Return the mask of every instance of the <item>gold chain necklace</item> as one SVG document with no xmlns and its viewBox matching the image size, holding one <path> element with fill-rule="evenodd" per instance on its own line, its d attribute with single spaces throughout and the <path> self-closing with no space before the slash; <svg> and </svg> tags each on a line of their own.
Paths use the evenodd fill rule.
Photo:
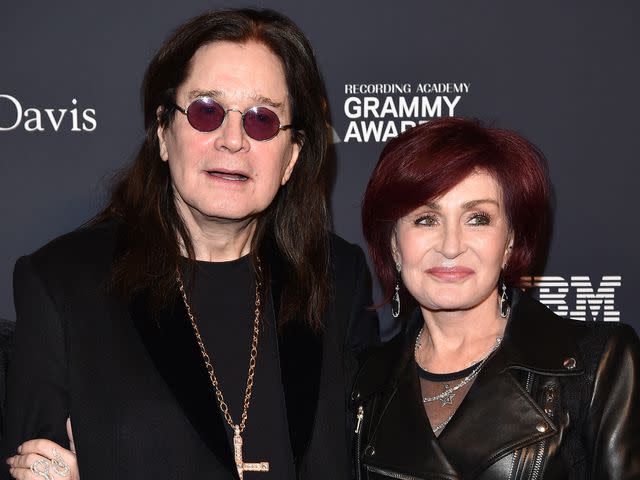
<svg viewBox="0 0 640 480">
<path fill-rule="evenodd" d="M 261 305 L 260 291 L 261 285 L 260 279 L 256 279 L 255 304 L 252 341 L 249 360 L 247 381 L 244 398 L 241 420 L 239 424 L 235 424 L 230 414 L 228 406 L 225 401 L 210 357 L 207 351 L 188 300 L 180 272 L 177 271 L 177 283 L 203 359 L 221 411 L 227 423 L 233 430 L 234 457 L 240 480 L 243 480 L 244 471 L 269 472 L 269 462 L 248 463 L 243 461 L 242 450 L 243 441 L 241 434 L 245 429 L 252 392 L 258 351 L 258 345 Z M 258 258 L 257 263 L 258 276 L 261 276 L 260 260 Z"/>
</svg>

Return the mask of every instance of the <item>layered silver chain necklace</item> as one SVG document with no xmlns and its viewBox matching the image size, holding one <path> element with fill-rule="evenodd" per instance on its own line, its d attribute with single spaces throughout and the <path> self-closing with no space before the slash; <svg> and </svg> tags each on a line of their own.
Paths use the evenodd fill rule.
<svg viewBox="0 0 640 480">
<path fill-rule="evenodd" d="M 437 395 L 429 397 L 423 397 L 423 403 L 429 403 L 437 401 L 441 401 L 441 406 L 451 405 L 456 394 L 456 391 L 463 387 L 473 380 L 477 376 L 488 359 L 499 346 L 502 340 L 502 336 L 498 336 L 495 343 L 487 355 L 479 361 L 474 369 L 458 383 L 452 386 L 445 384 L 445 390 Z M 420 344 L 420 340 L 424 330 L 424 325 L 416 337 L 414 354 L 416 363 L 420 366 L 417 355 Z M 442 425 L 438 425 L 439 429 L 443 428 L 451 418 L 451 417 Z"/>
</svg>

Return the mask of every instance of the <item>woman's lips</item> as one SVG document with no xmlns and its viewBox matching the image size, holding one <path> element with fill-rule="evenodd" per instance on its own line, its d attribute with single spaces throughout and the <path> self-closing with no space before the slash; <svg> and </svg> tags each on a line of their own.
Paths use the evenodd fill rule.
<svg viewBox="0 0 640 480">
<path fill-rule="evenodd" d="M 441 281 L 448 282 L 454 282 L 462 280 L 466 278 L 475 273 L 473 269 L 470 268 L 457 266 L 458 267 L 433 267 L 426 270 L 427 273 L 432 276 Z"/>
</svg>

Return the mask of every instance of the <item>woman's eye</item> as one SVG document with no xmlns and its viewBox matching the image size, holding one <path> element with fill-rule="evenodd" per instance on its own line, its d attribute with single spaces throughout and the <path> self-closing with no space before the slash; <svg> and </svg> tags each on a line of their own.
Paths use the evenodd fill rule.
<svg viewBox="0 0 640 480">
<path fill-rule="evenodd" d="M 475 213 L 473 214 L 472 214 L 468 222 L 471 225 L 479 226 L 482 225 L 488 225 L 492 222 L 490 216 L 484 213 Z"/>
<path fill-rule="evenodd" d="M 418 217 L 415 221 L 415 224 L 418 225 L 430 226 L 434 226 L 438 224 L 438 220 L 436 216 L 432 215 L 426 215 Z"/>
</svg>

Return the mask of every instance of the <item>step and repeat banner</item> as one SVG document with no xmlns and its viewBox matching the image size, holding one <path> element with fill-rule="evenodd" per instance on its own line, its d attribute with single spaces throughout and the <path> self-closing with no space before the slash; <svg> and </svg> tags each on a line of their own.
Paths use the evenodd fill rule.
<svg viewBox="0 0 640 480">
<path fill-rule="evenodd" d="M 491 125 L 516 130 L 540 147 L 548 158 L 554 189 L 554 232 L 545 273 L 525 280 L 536 296 L 560 314 L 587 321 L 625 321 L 640 331 L 636 302 L 640 281 L 637 211 L 639 132 L 640 68 L 637 60 L 639 3 L 622 1 L 594 2 L 429 1 L 329 0 L 310 2 L 275 0 L 250 3 L 185 0 L 174 1 L 33 2 L 27 0 L 0 5 L 0 205 L 3 223 L 0 256 L 0 318 L 15 319 L 12 298 L 12 270 L 16 259 L 88 220 L 103 205 L 112 175 L 130 161 L 143 135 L 139 88 L 146 65 L 164 38 L 181 22 L 210 8 L 249 6 L 274 8 L 290 16 L 305 31 L 314 46 L 328 89 L 332 120 L 335 173 L 332 204 L 335 231 L 348 240 L 363 245 L 360 222 L 360 205 L 366 183 L 385 141 L 412 126 L 440 116 L 460 115 L 478 118 Z M 383 325 L 389 331 L 388 312 L 382 311 Z"/>
</svg>

